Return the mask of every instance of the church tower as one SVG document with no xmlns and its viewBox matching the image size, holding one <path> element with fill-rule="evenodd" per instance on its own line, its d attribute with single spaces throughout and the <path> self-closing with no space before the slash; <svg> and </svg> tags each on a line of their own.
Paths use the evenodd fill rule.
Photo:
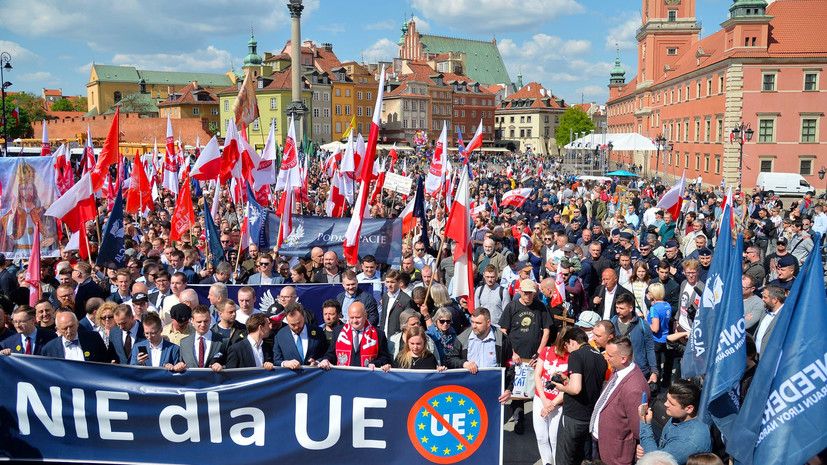
<svg viewBox="0 0 827 465">
<path fill-rule="evenodd" d="M 642 24 L 637 33 L 638 48 L 639 72 L 636 83 L 638 87 L 646 87 L 655 81 L 673 67 L 683 54 L 699 41 L 700 26 L 695 15 L 695 0 L 642 0 Z"/>
</svg>

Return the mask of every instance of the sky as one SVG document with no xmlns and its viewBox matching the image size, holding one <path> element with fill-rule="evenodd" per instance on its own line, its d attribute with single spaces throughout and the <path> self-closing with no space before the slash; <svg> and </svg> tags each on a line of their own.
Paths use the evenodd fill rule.
<svg viewBox="0 0 827 465">
<path fill-rule="evenodd" d="M 40 95 L 42 88 L 60 88 L 65 95 L 85 95 L 91 63 L 135 66 L 141 69 L 222 73 L 241 66 L 252 27 L 258 43 L 258 53 L 280 51 L 290 36 L 290 19 L 285 0 L 175 0 L 0 0 L 0 51 L 10 52 L 14 69 L 4 77 L 14 85 L 9 90 L 33 92 Z M 621 60 L 627 71 L 627 80 L 635 75 L 636 51 L 635 31 L 640 25 L 641 0 L 306 0 L 302 21 L 302 39 L 331 43 L 339 59 L 371 62 L 396 56 L 402 21 L 414 17 L 421 33 L 482 40 L 496 39 L 512 80 L 522 73 L 524 84 L 534 80 L 568 102 L 606 102 L 609 74 L 619 45 Z M 705 27 L 701 36 L 712 34 L 726 17 L 729 3 L 719 0 L 683 0 L 697 2 L 697 17 Z"/>
</svg>

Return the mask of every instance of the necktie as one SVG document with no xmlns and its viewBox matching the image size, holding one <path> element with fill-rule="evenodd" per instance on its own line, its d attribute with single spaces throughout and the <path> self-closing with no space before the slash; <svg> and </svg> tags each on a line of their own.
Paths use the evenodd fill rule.
<svg viewBox="0 0 827 465">
<path fill-rule="evenodd" d="M 614 372 L 608 383 L 601 394 L 596 404 L 590 419 L 589 430 L 590 432 L 594 432 L 594 428 L 600 413 L 603 408 L 607 402 L 610 393 L 617 382 L 618 378 L 617 372 Z"/>
<path fill-rule="evenodd" d="M 361 331 L 359 330 L 355 330 L 354 337 L 354 352 L 359 352 L 360 344 L 360 335 Z"/>
<path fill-rule="evenodd" d="M 31 355 L 32 353 L 32 347 L 31 338 L 32 337 L 28 336 L 25 339 L 25 354 L 27 355 Z"/>
<path fill-rule="evenodd" d="M 296 340 L 296 346 L 302 361 L 304 360 L 304 355 L 305 357 L 303 345 L 301 334 L 298 334 Z"/>
<path fill-rule="evenodd" d="M 123 345 L 125 354 L 127 354 L 131 357 L 133 343 L 130 331 L 126 331 L 125 334 L 125 338 L 124 343 Z"/>
<path fill-rule="evenodd" d="M 205 351 L 206 349 L 205 344 L 205 340 L 203 336 L 199 337 L 198 361 L 198 366 L 202 369 L 205 365 Z"/>
<path fill-rule="evenodd" d="M 70 340 L 65 340 L 64 343 L 65 347 L 68 348 L 73 346 L 74 345 L 78 345 L 78 340 L 74 340 L 68 341 Z"/>
</svg>

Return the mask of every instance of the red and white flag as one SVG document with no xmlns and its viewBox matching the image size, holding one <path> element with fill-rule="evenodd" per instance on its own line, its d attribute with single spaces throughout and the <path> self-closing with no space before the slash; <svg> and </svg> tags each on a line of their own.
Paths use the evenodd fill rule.
<svg viewBox="0 0 827 465">
<path fill-rule="evenodd" d="M 228 122 L 222 154 L 221 170 L 220 177 L 222 184 L 230 180 L 231 177 L 241 178 L 241 173 L 240 169 L 236 170 L 238 163 L 241 158 L 241 149 L 239 143 L 240 136 L 234 121 L 231 117 Z"/>
<path fill-rule="evenodd" d="M 342 160 L 342 156 L 341 145 L 339 145 L 334 153 L 333 153 L 326 159 L 322 168 L 327 177 L 332 177 L 335 171 L 339 171 Z"/>
<path fill-rule="evenodd" d="M 178 195 L 178 178 L 180 165 L 176 154 L 174 136 L 170 116 L 167 117 L 166 142 L 166 149 L 163 166 L 163 181 L 162 186 L 174 194 Z"/>
<path fill-rule="evenodd" d="M 413 214 L 415 199 L 411 199 L 399 215 L 402 220 L 402 236 L 405 237 L 410 232 L 414 230 L 418 223 L 418 218 L 415 218 Z"/>
<path fill-rule="evenodd" d="M 354 154 L 356 169 L 355 173 L 356 177 L 356 181 L 360 182 L 364 180 L 362 177 L 366 169 L 372 169 L 370 166 L 367 168 L 364 166 L 365 162 L 366 146 L 365 141 L 361 133 L 358 133 L 355 140 L 354 150 Z"/>
<path fill-rule="evenodd" d="M 722 204 L 722 212 L 727 211 L 725 207 L 729 206 L 728 214 L 731 228 L 735 228 L 735 216 L 732 209 L 733 208 L 732 197 L 732 188 L 731 185 L 728 189 L 727 194 L 724 196 Z M 718 226 L 718 231 L 720 231 L 724 220 L 724 216 L 722 213 Z"/>
<path fill-rule="evenodd" d="M 91 178 L 93 173 L 86 173 L 65 193 L 50 205 L 45 214 L 59 219 L 68 227 L 71 232 L 83 231 L 85 227 L 85 223 L 94 219 L 96 214 L 96 209 L 94 197 L 94 191 Z"/>
<path fill-rule="evenodd" d="M 110 128 L 94 168 L 91 173 L 91 184 L 94 192 L 100 190 L 103 186 L 105 181 L 109 176 L 109 169 L 111 165 L 117 163 L 120 155 L 119 150 L 119 115 L 120 107 L 117 107 Z"/>
<path fill-rule="evenodd" d="M 70 188 L 74 181 L 74 176 L 71 165 L 70 156 L 70 152 L 65 144 L 61 144 L 60 146 L 53 156 L 55 172 L 55 184 L 57 187 L 58 191 L 61 195 L 67 191 Z"/>
<path fill-rule="evenodd" d="M 425 181 L 425 191 L 430 195 L 435 197 L 442 191 L 445 178 L 445 161 L 447 157 L 447 123 L 443 122 L 443 128 L 435 147 L 430 166 Z"/>
<path fill-rule="evenodd" d="M 385 71 L 383 66 L 380 75 L 376 101 L 367 144 L 365 150 L 364 157 L 361 161 L 362 170 L 358 197 L 343 242 L 344 257 L 349 265 L 356 265 L 358 261 L 358 255 L 361 227 L 366 209 L 369 192 L 368 191 L 372 175 L 372 170 L 376 154 L 376 148 L 379 136 L 385 79 Z"/>
<path fill-rule="evenodd" d="M 514 208 L 518 208 L 522 207 L 531 194 L 532 190 L 531 188 L 518 188 L 507 192 L 504 194 L 500 203 L 504 206 L 510 206 Z"/>
<path fill-rule="evenodd" d="M 48 136 L 47 122 L 44 118 L 42 121 L 42 131 L 41 152 L 41 156 L 47 156 L 51 155 L 51 147 Z"/>
<path fill-rule="evenodd" d="M 330 187 L 325 207 L 326 214 L 331 217 L 337 218 L 341 218 L 344 213 L 346 199 L 344 195 L 344 185 L 346 181 L 340 172 L 336 171 L 331 178 Z"/>
<path fill-rule="evenodd" d="M 277 182 L 275 161 L 278 159 L 278 148 L 276 140 L 275 122 L 272 120 L 268 137 L 263 150 L 259 157 L 256 168 L 253 172 L 254 181 L 253 186 L 254 190 L 259 190 L 264 186 L 268 186 Z"/>
<path fill-rule="evenodd" d="M 27 269 L 25 275 L 25 280 L 29 285 L 29 306 L 35 307 L 41 295 L 41 267 L 40 232 L 39 223 L 35 223 L 34 227 L 32 247 Z"/>
<path fill-rule="evenodd" d="M 283 156 L 276 184 L 276 191 L 289 190 L 301 186 L 301 175 L 299 165 L 298 149 L 296 143 L 296 136 L 294 119 L 291 117 L 288 133 L 285 142 Z"/>
<path fill-rule="evenodd" d="M 88 260 L 90 253 L 89 243 L 85 231 L 77 231 L 72 233 L 66 245 L 63 250 L 66 251 L 78 251 L 79 257 L 83 260 Z"/>
<path fill-rule="evenodd" d="M 169 237 L 170 241 L 174 241 L 181 240 L 195 224 L 195 216 L 191 193 L 191 184 L 188 173 L 184 172 L 182 187 L 181 188 L 171 220 Z"/>
<path fill-rule="evenodd" d="M 684 174 L 678 183 L 668 190 L 660 199 L 655 207 L 670 212 L 674 220 L 677 221 L 681 210 L 683 198 L 682 200 L 685 183 L 685 172 Z"/>
<path fill-rule="evenodd" d="M 358 163 L 355 154 L 353 132 L 351 131 L 346 144 L 344 153 L 341 159 L 340 170 L 342 173 L 355 180 Z"/>
<path fill-rule="evenodd" d="M 555 285 L 554 294 L 551 299 L 549 306 L 554 307 L 561 305 L 565 302 L 565 281 L 563 277 L 561 263 L 563 262 L 559 260 L 557 267 L 555 278 Z"/>
<path fill-rule="evenodd" d="M 221 164 L 222 160 L 220 150 L 216 136 L 213 136 L 207 144 L 201 151 L 193 167 L 192 178 L 203 181 L 214 179 L 220 175 L 221 171 Z"/>
<path fill-rule="evenodd" d="M 281 199 L 278 206 L 278 212 L 280 220 L 280 224 L 277 239 L 276 250 L 280 249 L 287 237 L 289 237 L 293 229 L 292 212 L 293 214 L 294 196 L 295 192 L 292 186 L 288 186 L 281 196 Z"/>
<path fill-rule="evenodd" d="M 482 118 L 474 135 L 465 147 L 464 151 L 466 155 L 466 159 L 469 160 L 472 152 L 482 147 L 483 138 L 482 131 Z"/>
<path fill-rule="evenodd" d="M 475 307 L 474 300 L 474 285 L 472 241 L 470 236 L 471 228 L 470 199 L 468 170 L 463 170 L 453 204 L 446 224 L 445 237 L 454 240 L 456 244 L 453 255 L 453 259 L 455 268 L 452 297 L 458 297 L 467 296 L 469 314 L 473 312 Z"/>
<path fill-rule="evenodd" d="M 386 175 L 385 158 L 381 162 L 377 160 L 374 166 L 374 175 L 376 179 L 373 188 L 371 195 L 370 202 L 371 205 L 375 205 L 379 197 L 384 186 Z M 376 164 L 380 164 L 377 168 Z"/>
<path fill-rule="evenodd" d="M 127 189 L 125 206 L 124 211 L 131 214 L 136 214 L 145 212 L 153 209 L 153 201 L 151 191 L 151 185 L 144 169 L 140 154 L 136 151 L 133 164 L 129 189 Z"/>
</svg>

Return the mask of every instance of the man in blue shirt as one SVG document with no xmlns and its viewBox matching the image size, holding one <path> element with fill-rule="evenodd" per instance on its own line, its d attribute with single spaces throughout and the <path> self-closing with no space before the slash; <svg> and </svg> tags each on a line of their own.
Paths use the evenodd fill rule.
<svg viewBox="0 0 827 465">
<path fill-rule="evenodd" d="M 653 416 L 652 409 L 642 404 L 640 414 L 640 443 L 637 447 L 636 455 L 639 460 L 644 454 L 654 451 L 663 451 L 672 455 L 679 464 L 684 465 L 691 455 L 711 451 L 711 440 L 709 428 L 696 415 L 701 392 L 699 387 L 690 381 L 681 379 L 674 382 L 668 389 L 665 403 L 666 413 L 670 418 L 665 425 L 661 434 L 660 440 L 656 442 L 651 424 Z"/>
</svg>

